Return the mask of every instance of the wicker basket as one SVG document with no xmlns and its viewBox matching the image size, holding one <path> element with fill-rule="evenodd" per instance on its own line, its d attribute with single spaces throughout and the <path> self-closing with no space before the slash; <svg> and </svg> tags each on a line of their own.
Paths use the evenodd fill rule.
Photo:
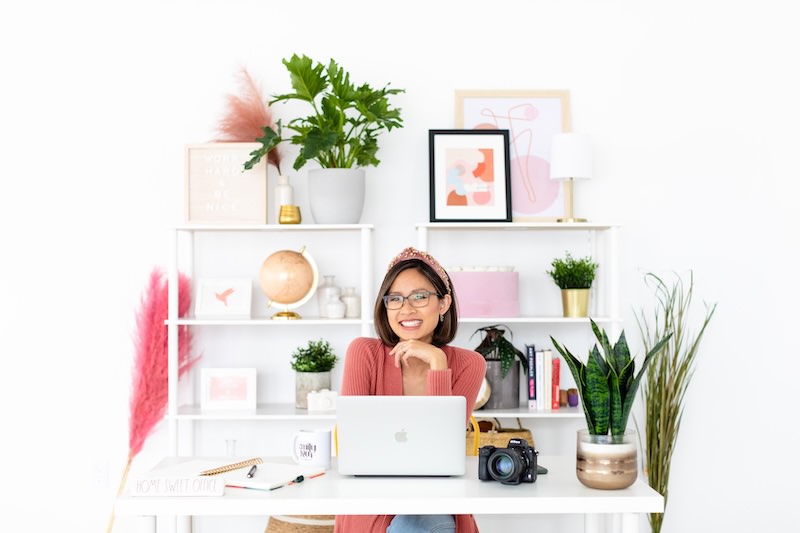
<svg viewBox="0 0 800 533">
<path fill-rule="evenodd" d="M 528 445 L 535 448 L 535 444 L 531 431 L 523 427 L 519 418 L 517 418 L 518 428 L 503 428 L 497 419 L 489 419 L 477 421 L 480 428 L 479 438 L 476 446 L 474 426 L 467 430 L 466 435 L 466 455 L 471 456 L 477 455 L 477 451 L 480 447 L 490 445 L 502 448 L 507 447 L 509 439 L 516 438 L 527 440 Z"/>
<path fill-rule="evenodd" d="M 274 515 L 269 518 L 265 533 L 332 533 L 334 529 L 334 515 Z"/>
</svg>

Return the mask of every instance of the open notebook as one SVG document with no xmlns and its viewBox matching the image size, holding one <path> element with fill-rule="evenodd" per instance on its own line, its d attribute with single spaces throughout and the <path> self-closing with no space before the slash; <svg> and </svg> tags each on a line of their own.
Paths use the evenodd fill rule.
<svg viewBox="0 0 800 533">
<path fill-rule="evenodd" d="M 339 474 L 354 475 L 405 476 L 441 476 L 464 475 L 466 467 L 465 440 L 465 424 L 466 400 L 461 396 L 340 396 L 337 400 L 337 431 L 338 451 L 337 466 Z"/>
<path fill-rule="evenodd" d="M 172 495 L 179 496 L 194 495 L 219 496 L 224 494 L 225 487 L 264 490 L 272 490 L 293 482 L 300 476 L 307 480 L 325 472 L 323 468 L 298 465 L 289 460 L 285 462 L 267 461 L 257 458 L 241 461 L 232 461 L 228 459 L 193 458 L 189 459 L 173 458 L 166 461 L 164 465 L 137 476 L 130 485 L 130 495 L 135 496 L 161 496 Z M 246 476 L 254 464 L 257 468 L 250 479 Z"/>
</svg>

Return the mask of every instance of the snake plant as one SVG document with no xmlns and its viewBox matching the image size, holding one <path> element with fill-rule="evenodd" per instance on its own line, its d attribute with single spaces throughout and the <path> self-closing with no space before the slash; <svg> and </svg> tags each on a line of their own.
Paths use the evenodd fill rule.
<svg viewBox="0 0 800 533">
<path fill-rule="evenodd" d="M 623 330 L 616 343 L 612 346 L 605 331 L 600 328 L 594 321 L 590 319 L 593 332 L 605 355 L 602 355 L 596 343 L 590 352 L 586 365 L 566 348 L 562 346 L 551 336 L 552 343 L 566 361 L 574 378 L 580 397 L 587 423 L 589 433 L 593 435 L 612 435 L 612 439 L 623 436 L 640 381 L 648 364 L 673 334 L 668 333 L 652 347 L 645 357 L 637 375 L 635 361 L 631 358 L 625 335 Z"/>
</svg>

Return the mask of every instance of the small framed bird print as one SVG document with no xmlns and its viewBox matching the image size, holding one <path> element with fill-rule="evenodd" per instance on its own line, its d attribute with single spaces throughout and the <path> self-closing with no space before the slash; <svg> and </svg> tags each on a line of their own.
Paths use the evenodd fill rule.
<svg viewBox="0 0 800 533">
<path fill-rule="evenodd" d="M 198 283 L 195 300 L 195 317 L 199 319 L 251 319 L 252 280 L 244 278 L 216 279 L 205 279 L 201 278 Z"/>
</svg>

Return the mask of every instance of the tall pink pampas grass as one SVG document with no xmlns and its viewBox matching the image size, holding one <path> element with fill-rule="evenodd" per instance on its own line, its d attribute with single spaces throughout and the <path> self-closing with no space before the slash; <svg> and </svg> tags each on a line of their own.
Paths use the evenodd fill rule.
<svg viewBox="0 0 800 533">
<path fill-rule="evenodd" d="M 127 462 L 118 491 L 118 496 L 122 494 L 133 459 L 141 450 L 146 440 L 159 421 L 163 420 L 166 409 L 168 393 L 168 333 L 165 321 L 168 316 L 168 283 L 163 272 L 156 267 L 151 273 L 148 285 L 142 297 L 136 316 L 136 332 L 134 337 L 135 355 L 130 400 L 129 437 L 129 450 Z M 195 364 L 197 358 L 191 356 L 192 333 L 187 326 L 179 326 L 179 351 L 178 355 L 179 379 Z M 191 285 L 188 277 L 179 273 L 178 286 L 178 316 L 187 316 L 191 302 Z M 113 512 L 106 531 L 110 532 L 113 526 L 114 516 Z"/>
<path fill-rule="evenodd" d="M 226 101 L 226 110 L 219 122 L 217 129 L 219 135 L 218 142 L 253 142 L 263 135 L 263 127 L 269 127 L 276 131 L 276 125 L 273 121 L 271 110 L 262 96 L 261 90 L 255 83 L 246 68 L 242 67 L 239 73 L 239 81 L 240 95 L 228 95 Z M 281 153 L 277 147 L 270 150 L 267 156 L 267 163 L 275 166 L 280 174 Z"/>
</svg>

